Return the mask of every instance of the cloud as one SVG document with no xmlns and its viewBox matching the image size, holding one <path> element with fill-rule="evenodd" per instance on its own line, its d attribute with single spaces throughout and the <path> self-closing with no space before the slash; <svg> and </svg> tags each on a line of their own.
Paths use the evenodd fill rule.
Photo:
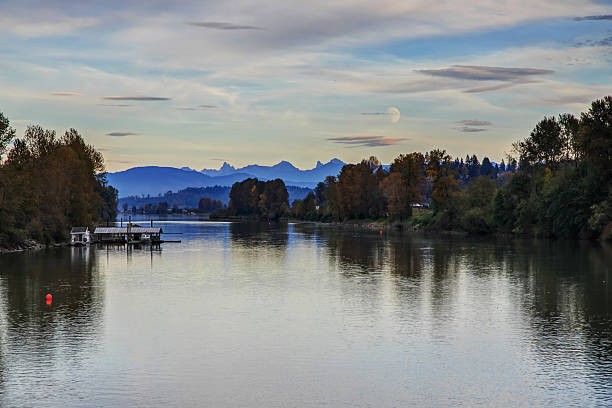
<svg viewBox="0 0 612 408">
<path fill-rule="evenodd" d="M 107 162 L 112 163 L 127 164 L 131 164 L 136 163 L 132 161 L 122 160 L 107 160 Z"/>
<path fill-rule="evenodd" d="M 57 96 L 81 96 L 81 94 L 76 92 L 50 92 L 50 95 Z"/>
<path fill-rule="evenodd" d="M 488 121 L 474 120 L 461 120 L 456 123 L 466 126 L 492 126 L 492 123 Z"/>
<path fill-rule="evenodd" d="M 575 46 L 578 47 L 594 47 L 601 46 L 605 47 L 610 46 L 612 45 L 612 36 L 610 36 L 597 40 L 591 40 L 591 39 L 576 43 Z"/>
<path fill-rule="evenodd" d="M 106 134 L 107 136 L 120 137 L 131 136 L 135 135 L 139 135 L 139 133 L 129 132 L 111 132 Z"/>
<path fill-rule="evenodd" d="M 378 147 L 395 145 L 399 143 L 410 139 L 408 138 L 394 138 L 382 136 L 363 136 L 359 135 L 357 136 L 345 136 L 341 137 L 327 138 L 327 140 L 336 143 L 350 145 L 346 147 Z"/>
<path fill-rule="evenodd" d="M 417 72 L 432 76 L 465 80 L 486 81 L 516 81 L 522 78 L 540 75 L 553 74 L 555 71 L 547 69 L 527 68 L 512 68 L 484 66 L 454 65 L 452 67 L 441 69 L 433 69 L 417 70 Z"/>
<path fill-rule="evenodd" d="M 384 112 L 363 112 L 365 113 L 361 113 L 361 115 L 385 115 L 388 113 Z"/>
<path fill-rule="evenodd" d="M 577 21 L 608 21 L 612 20 L 612 15 L 591 15 L 593 16 L 576 17 L 572 20 Z"/>
<path fill-rule="evenodd" d="M 199 105 L 196 107 L 178 107 L 175 109 L 180 110 L 190 111 L 205 110 L 214 109 L 218 108 L 218 106 L 212 105 Z"/>
<path fill-rule="evenodd" d="M 71 35 L 73 33 L 82 31 L 86 28 L 90 28 L 100 23 L 100 19 L 88 17 L 48 16 L 39 15 L 36 17 L 21 15 L 11 15 L 3 10 L 4 15 L 0 16 L 0 30 L 8 32 L 14 35 L 26 38 L 33 38 Z"/>
<path fill-rule="evenodd" d="M 96 147 L 95 150 L 99 152 L 109 151 L 113 149 L 112 148 Z"/>
<path fill-rule="evenodd" d="M 487 131 L 487 129 L 481 128 L 463 127 L 459 129 L 461 132 L 470 133 L 474 133 Z"/>
<path fill-rule="evenodd" d="M 106 96 L 102 99 L 109 100 L 119 100 L 140 101 L 166 101 L 171 100 L 171 98 L 163 97 L 141 96 Z"/>
<path fill-rule="evenodd" d="M 456 122 L 457 124 L 462 125 L 460 128 L 457 128 L 460 132 L 471 133 L 483 132 L 489 129 L 485 128 L 493 125 L 490 121 L 476 120 L 461 120 Z"/>
<path fill-rule="evenodd" d="M 255 26 L 247 25 L 239 25 L 231 23 L 221 22 L 186 22 L 186 24 L 193 26 L 200 27 L 216 29 L 221 30 L 265 30 L 264 28 Z"/>
<path fill-rule="evenodd" d="M 488 92 L 492 91 L 499 90 L 511 87 L 517 84 L 518 83 L 504 83 L 506 84 L 493 85 L 495 86 L 480 87 L 468 89 L 463 91 L 465 93 L 477 93 Z M 522 81 L 519 83 L 533 83 L 537 81 L 535 81 Z"/>
<path fill-rule="evenodd" d="M 128 104 L 99 104 L 100 106 L 115 107 L 129 107 L 133 105 Z"/>
</svg>

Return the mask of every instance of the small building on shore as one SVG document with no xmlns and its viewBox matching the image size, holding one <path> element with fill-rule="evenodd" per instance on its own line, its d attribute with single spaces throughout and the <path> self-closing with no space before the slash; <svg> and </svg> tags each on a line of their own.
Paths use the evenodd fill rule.
<svg viewBox="0 0 612 408">
<path fill-rule="evenodd" d="M 91 238 L 90 233 L 88 227 L 73 227 L 70 234 L 71 238 L 70 245 L 85 245 L 91 242 Z"/>
</svg>

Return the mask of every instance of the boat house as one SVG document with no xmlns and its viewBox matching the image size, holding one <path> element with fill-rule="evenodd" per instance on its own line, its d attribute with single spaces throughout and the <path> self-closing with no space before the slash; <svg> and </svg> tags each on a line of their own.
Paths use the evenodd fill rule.
<svg viewBox="0 0 612 408">
<path fill-rule="evenodd" d="M 129 243 L 152 242 L 160 242 L 163 231 L 161 227 L 144 227 L 134 224 L 129 224 L 125 227 L 97 227 L 94 231 L 94 236 L 95 242 L 105 243 Z"/>
<path fill-rule="evenodd" d="M 70 245 L 85 245 L 91 242 L 90 233 L 88 227 L 73 227 L 70 234 L 71 238 Z"/>
</svg>

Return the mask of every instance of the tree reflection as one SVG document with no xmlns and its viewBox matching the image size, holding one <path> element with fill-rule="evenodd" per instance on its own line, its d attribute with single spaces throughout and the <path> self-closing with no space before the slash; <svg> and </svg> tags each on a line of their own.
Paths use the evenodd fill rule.
<svg viewBox="0 0 612 408">
<path fill-rule="evenodd" d="M 397 318 L 433 319 L 428 323 L 433 330 L 441 332 L 444 325 L 454 322 L 460 326 L 465 324 L 466 312 L 471 307 L 477 307 L 482 314 L 497 314 L 500 305 L 504 305 L 504 316 L 498 316 L 526 326 L 532 333 L 527 341 L 535 347 L 533 352 L 542 359 L 554 356 L 567 360 L 578 359 L 577 350 L 582 350 L 582 364 L 587 367 L 594 382 L 612 384 L 612 270 L 612 250 L 609 245 L 583 241 L 560 241 L 507 238 L 503 237 L 429 236 L 422 234 L 390 234 L 380 238 L 377 233 L 334 228 L 301 227 L 300 232 L 325 242 L 330 260 L 343 276 L 350 278 L 367 273 L 369 284 L 371 289 L 380 288 L 384 281 L 390 284 L 397 303 L 408 309 L 417 307 L 430 313 L 416 317 L 405 310 L 397 310 Z M 363 292 L 380 295 L 379 291 Z M 551 363 L 542 361 L 543 367 Z"/>
<path fill-rule="evenodd" d="M 100 329 L 103 312 L 103 286 L 97 271 L 95 259 L 95 251 L 89 248 L 62 248 L 37 251 L 25 254 L 7 254 L 0 256 L 0 291 L 2 318 L 0 322 L 0 360 L 5 368 L 10 365 L 13 369 L 34 371 L 56 364 L 75 363 L 87 353 L 91 352 L 96 342 L 92 342 Z M 45 302 L 45 296 L 48 292 L 53 295 L 53 302 L 49 307 Z M 71 349 L 70 355 L 56 355 L 62 350 Z"/>
</svg>

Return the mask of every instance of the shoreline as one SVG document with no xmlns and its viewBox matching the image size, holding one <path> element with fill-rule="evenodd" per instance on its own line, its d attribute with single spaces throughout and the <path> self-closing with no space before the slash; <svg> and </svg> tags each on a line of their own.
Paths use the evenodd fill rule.
<svg viewBox="0 0 612 408">
<path fill-rule="evenodd" d="M 35 240 L 28 239 L 20 243 L 16 244 L 16 246 L 8 248 L 9 247 L 0 247 L 0 254 L 7 254 L 20 252 L 33 251 L 38 251 L 43 249 L 65 247 L 70 246 L 66 243 L 61 243 L 43 244 Z"/>
</svg>

